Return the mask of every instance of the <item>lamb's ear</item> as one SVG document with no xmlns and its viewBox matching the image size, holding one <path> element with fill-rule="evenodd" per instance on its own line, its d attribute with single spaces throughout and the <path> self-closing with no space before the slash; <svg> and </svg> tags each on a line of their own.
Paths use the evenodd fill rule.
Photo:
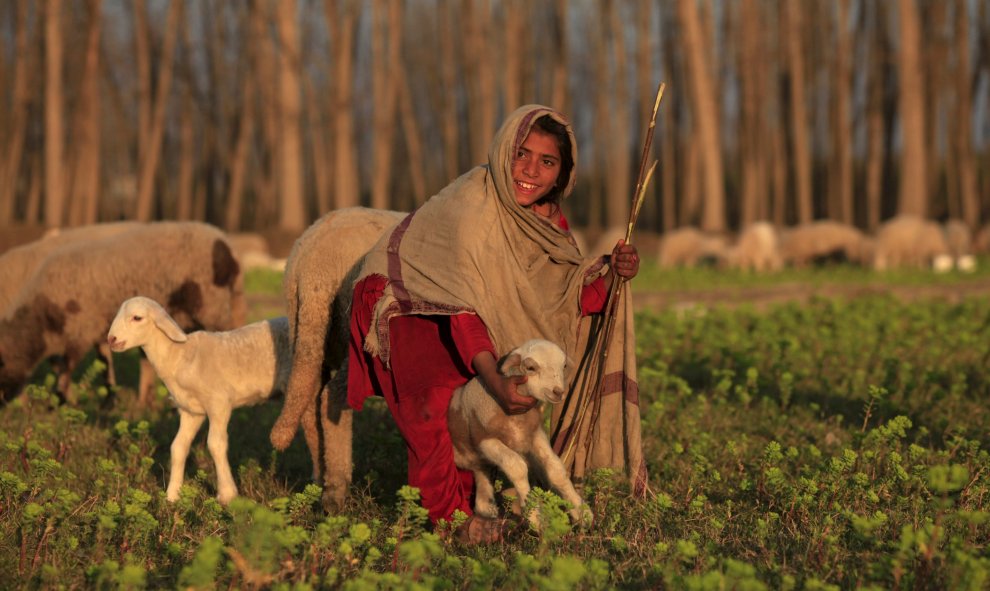
<svg viewBox="0 0 990 591">
<path fill-rule="evenodd" d="M 521 366 L 522 359 L 520 354 L 516 353 L 511 353 L 502 360 L 499 367 L 499 371 L 503 376 L 524 375 Z"/>
<path fill-rule="evenodd" d="M 172 317 L 167 314 L 163 309 L 155 307 L 149 310 L 151 318 L 154 323 L 168 338 L 174 342 L 182 343 L 187 341 L 187 335 L 175 321 Z"/>
</svg>

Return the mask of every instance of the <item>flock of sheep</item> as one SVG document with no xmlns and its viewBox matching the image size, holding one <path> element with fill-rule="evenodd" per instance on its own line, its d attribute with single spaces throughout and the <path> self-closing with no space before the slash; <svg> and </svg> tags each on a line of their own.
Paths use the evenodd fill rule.
<svg viewBox="0 0 990 591">
<path fill-rule="evenodd" d="M 965 223 L 955 219 L 940 223 L 914 216 L 902 215 L 887 220 L 871 236 L 854 226 L 831 220 L 820 220 L 805 224 L 781 228 L 767 222 L 756 222 L 742 229 L 733 241 L 723 234 L 707 233 L 693 227 L 684 227 L 668 232 L 661 237 L 656 255 L 659 267 L 667 268 L 711 265 L 755 271 L 775 271 L 787 267 L 801 268 L 828 262 L 843 262 L 880 271 L 896 268 L 928 268 L 943 272 L 955 268 L 961 271 L 972 271 L 975 267 L 975 254 L 990 251 L 990 226 L 975 234 Z"/>
<path fill-rule="evenodd" d="M 163 382 L 180 416 L 179 429 L 171 445 L 171 464 L 165 498 L 177 501 L 192 440 L 205 421 L 209 421 L 207 444 L 217 472 L 217 500 L 226 504 L 239 493 L 227 457 L 227 426 L 233 409 L 284 394 L 285 402 L 269 437 L 277 449 L 288 447 L 301 425 L 312 460 L 314 479 L 323 485 L 323 505 L 329 512 L 341 509 L 352 479 L 352 412 L 346 403 L 346 357 L 351 284 L 365 252 L 406 214 L 362 208 L 348 208 L 326 214 L 297 239 L 285 263 L 284 290 L 288 315 L 245 325 L 246 305 L 243 287 L 243 265 L 237 260 L 229 237 L 214 227 L 199 222 L 111 223 L 68 230 L 10 250 L 0 257 L 0 273 L 5 279 L 0 299 L 0 402 L 14 398 L 43 360 L 52 360 L 59 374 L 58 391 L 71 403 L 71 374 L 86 353 L 96 348 L 109 364 L 108 382 L 114 383 L 111 353 L 141 347 L 146 363 Z M 553 487 L 572 504 L 572 519 L 582 524 L 590 523 L 590 514 L 547 443 L 539 407 L 523 415 L 490 420 L 499 410 L 473 380 L 455 395 L 451 425 L 458 465 L 482 473 L 489 466 L 501 466 L 523 498 L 529 489 L 525 457 L 542 466 Z M 525 373 L 529 379 L 519 393 L 552 403 L 560 402 L 566 382 L 566 356 L 555 344 L 536 340 L 512 351 L 502 362 L 503 371 Z M 478 512 L 492 513 L 494 502 L 485 494 L 478 498 Z M 140 392 L 152 377 L 148 367 L 142 372 Z"/>
<path fill-rule="evenodd" d="M 243 286 L 244 259 L 239 261 L 231 238 L 213 226 L 199 222 L 110 223 L 66 230 L 5 252 L 0 261 L 0 403 L 13 399 L 43 361 L 50 360 L 58 375 L 57 391 L 72 404 L 72 372 L 94 347 L 109 365 L 108 383 L 115 384 L 111 352 L 140 347 L 144 353 L 139 392 L 145 398 L 155 375 L 163 381 L 180 416 L 179 428 L 171 446 L 171 465 L 165 498 L 178 500 L 190 445 L 204 422 L 209 419 L 208 447 L 217 471 L 217 498 L 225 504 L 238 494 L 227 456 L 227 425 L 233 409 L 284 394 L 284 404 L 269 437 L 275 449 L 286 449 L 301 426 L 312 461 L 314 479 L 323 485 L 323 504 L 328 511 L 340 510 L 350 486 L 352 467 L 352 411 L 346 403 L 346 367 L 351 289 L 363 256 L 405 213 L 349 207 L 321 217 L 296 240 L 284 265 L 283 287 L 288 315 L 245 325 L 247 308 Z M 657 260 L 661 267 L 713 264 L 762 271 L 838 259 L 880 270 L 903 266 L 971 270 L 984 238 L 955 220 L 943 224 L 903 215 L 889 220 L 871 237 L 853 227 L 827 220 L 780 230 L 762 221 L 743 229 L 734 241 L 688 227 L 669 232 L 661 238 Z M 547 443 L 539 407 L 523 415 L 507 418 L 474 380 L 455 393 L 449 416 L 457 465 L 475 471 L 478 483 L 477 512 L 488 515 L 496 511 L 487 469 L 500 466 L 523 498 L 529 489 L 527 459 L 540 465 L 554 489 L 572 504 L 571 518 L 587 525 L 592 517 Z M 553 343 L 538 341 L 524 344 L 503 359 L 502 371 L 526 373 L 528 380 L 520 392 L 549 403 L 560 402 L 566 385 L 566 355 Z M 601 238 L 609 246 L 615 242 L 613 236 Z"/>
</svg>

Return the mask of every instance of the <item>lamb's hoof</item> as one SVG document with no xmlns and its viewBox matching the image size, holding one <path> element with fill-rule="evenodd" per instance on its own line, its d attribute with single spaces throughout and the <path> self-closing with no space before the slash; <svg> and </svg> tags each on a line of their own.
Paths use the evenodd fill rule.
<svg viewBox="0 0 990 591">
<path fill-rule="evenodd" d="M 493 499 L 484 499 L 486 500 L 477 499 L 474 508 L 474 513 L 484 517 L 493 519 L 497 517 L 499 512 L 497 507 Z"/>
</svg>

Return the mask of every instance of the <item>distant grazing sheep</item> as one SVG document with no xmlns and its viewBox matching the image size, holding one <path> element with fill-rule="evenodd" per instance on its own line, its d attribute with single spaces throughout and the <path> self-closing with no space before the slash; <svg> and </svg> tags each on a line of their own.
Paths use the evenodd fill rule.
<svg viewBox="0 0 990 591">
<path fill-rule="evenodd" d="M 540 404 L 523 414 L 507 415 L 484 387 L 478 377 L 454 391 L 448 410 L 448 426 L 454 446 L 455 463 L 459 468 L 472 470 L 476 485 L 475 512 L 486 517 L 496 517 L 498 513 L 492 482 L 488 472 L 490 465 L 499 466 L 518 491 L 520 507 L 525 507 L 526 499 L 531 489 L 528 476 L 530 464 L 544 472 L 552 488 L 571 504 L 570 514 L 572 521 L 586 526 L 591 520 L 591 513 L 574 487 L 560 458 L 554 453 L 543 427 L 543 414 Z M 559 346 L 546 340 L 534 339 L 524 343 L 509 353 L 500 363 L 500 372 L 505 376 L 526 375 L 527 381 L 517 387 L 518 394 L 554 404 L 562 402 L 567 386 L 567 355 Z M 540 516 L 534 512 L 527 516 L 535 528 L 540 526 Z"/>
<path fill-rule="evenodd" d="M 972 231 L 966 223 L 958 219 L 950 219 L 944 223 L 943 228 L 952 264 L 961 271 L 970 271 L 975 270 L 974 243 Z"/>
<path fill-rule="evenodd" d="M 62 355 L 69 373 L 90 349 L 101 344 L 121 302 L 131 296 L 143 294 L 165 303 L 168 311 L 186 330 L 201 329 L 226 330 L 243 324 L 246 312 L 241 269 L 221 231 L 206 224 L 195 222 L 156 222 L 105 238 L 66 246 L 50 253 L 11 303 L 12 314 L 0 320 L 0 400 L 7 401 L 17 394 L 38 364 L 51 356 Z M 67 380 L 59 382 L 59 391 L 71 398 L 70 385 Z"/>
<path fill-rule="evenodd" d="M 267 239 L 258 233 L 248 232 L 228 234 L 228 239 L 235 256 L 246 270 L 261 268 L 284 272 L 285 260 L 276 258 L 271 255 Z"/>
<path fill-rule="evenodd" d="M 198 331 L 187 335 L 157 301 L 139 295 L 122 303 L 107 335 L 107 341 L 113 351 L 119 352 L 140 346 L 160 378 L 165 384 L 180 416 L 178 431 L 171 445 L 171 465 L 166 497 L 170 503 L 178 500 L 190 445 L 205 419 L 209 418 L 208 448 L 216 466 L 218 500 L 225 505 L 239 493 L 228 461 L 228 425 L 233 409 L 261 402 L 273 395 L 284 391 L 291 362 L 288 320 L 284 317 L 257 322 L 225 332 Z"/>
<path fill-rule="evenodd" d="M 351 444 L 352 412 L 346 402 L 346 359 L 349 334 L 349 315 L 353 284 L 349 278 L 362 258 L 385 232 L 405 217 L 405 213 L 357 207 L 342 209 L 326 214 L 309 227 L 295 242 L 288 258 L 283 283 L 294 353 L 292 368 L 282 411 L 270 434 L 273 445 L 278 449 L 285 449 L 291 442 L 301 422 L 313 462 L 314 478 L 324 482 L 323 505 L 328 510 L 339 508 L 346 497 L 352 470 Z"/>
<path fill-rule="evenodd" d="M 846 262 L 855 264 L 868 265 L 872 259 L 873 244 L 871 239 L 859 229 L 848 224 L 831 220 L 818 220 L 812 222 L 791 227 L 782 231 L 780 235 L 780 252 L 785 263 L 798 268 L 830 262 Z"/>
<path fill-rule="evenodd" d="M 760 272 L 777 271 L 783 267 L 783 260 L 780 253 L 779 238 L 777 230 L 770 222 L 759 221 L 751 224 L 742 230 L 735 244 L 727 251 L 726 262 L 729 267 Z"/>
<path fill-rule="evenodd" d="M 950 256 L 948 244 L 941 226 L 933 221 L 910 215 L 899 215 L 883 223 L 876 232 L 873 268 L 880 271 L 898 268 L 933 268 L 938 261 Z"/>
<path fill-rule="evenodd" d="M 705 264 L 719 265 L 725 258 L 727 247 L 726 239 L 722 236 L 703 232 L 694 226 L 684 226 L 670 231 L 663 234 L 660 240 L 658 256 L 658 265 L 662 268 L 693 267 Z"/>
</svg>

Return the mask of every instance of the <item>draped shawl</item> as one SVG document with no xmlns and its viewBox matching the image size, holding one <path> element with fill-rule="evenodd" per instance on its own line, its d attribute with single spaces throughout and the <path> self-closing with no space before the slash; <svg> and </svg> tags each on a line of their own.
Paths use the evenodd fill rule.
<svg viewBox="0 0 990 591">
<path fill-rule="evenodd" d="M 560 197 L 565 199 L 574 188 L 577 159 L 576 139 L 568 121 L 555 110 L 539 105 L 526 105 L 511 113 L 491 143 L 488 165 L 473 168 L 435 195 L 384 236 L 366 256 L 358 280 L 374 273 L 388 277 L 389 285 L 376 306 L 371 328 L 363 346 L 389 366 L 389 320 L 397 315 L 477 314 L 484 322 L 500 355 L 529 339 L 538 337 L 557 342 L 574 360 L 585 358 L 590 320 L 581 316 L 580 299 L 583 286 L 603 274 L 603 259 L 582 257 L 570 233 L 516 202 L 511 171 L 514 156 L 536 120 L 546 114 L 564 125 L 569 133 L 574 166 Z M 554 407 L 551 428 L 555 447 L 575 479 L 580 480 L 587 470 L 602 467 L 623 469 L 639 493 L 644 489 L 646 476 L 641 451 L 638 398 L 630 303 L 624 295 L 606 369 L 606 388 L 592 406 L 598 421 L 578 421 L 577 398 L 573 392 L 565 403 Z"/>
</svg>

